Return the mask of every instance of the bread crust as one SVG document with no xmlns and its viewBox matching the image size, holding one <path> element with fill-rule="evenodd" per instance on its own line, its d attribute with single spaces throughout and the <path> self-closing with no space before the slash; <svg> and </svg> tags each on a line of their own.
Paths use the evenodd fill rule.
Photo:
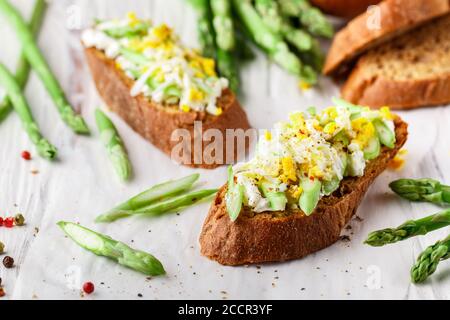
<svg viewBox="0 0 450 320">
<path fill-rule="evenodd" d="M 209 129 L 218 129 L 225 136 L 225 129 L 239 129 L 248 130 L 250 126 L 245 113 L 233 93 L 227 89 L 218 100 L 218 105 L 223 111 L 220 116 L 214 116 L 204 112 L 181 112 L 177 106 L 163 106 L 153 102 L 141 94 L 135 97 L 130 96 L 130 90 L 133 85 L 133 81 L 117 68 L 113 60 L 106 57 L 104 53 L 94 48 L 86 48 L 85 52 L 90 70 L 99 93 L 110 109 L 116 113 L 122 118 L 138 133 L 165 153 L 170 156 L 173 148 L 179 144 L 179 140 L 175 141 L 171 139 L 173 132 L 178 129 L 186 129 L 192 139 L 187 147 L 193 150 L 189 157 L 181 158 L 181 164 L 193 167 L 212 169 L 224 164 L 224 161 L 220 163 L 209 163 L 211 159 L 205 159 L 203 152 L 210 142 L 202 140 L 202 149 L 194 148 L 194 121 L 201 121 L 203 133 Z M 229 151 L 236 158 L 238 149 L 228 150 L 225 142 L 223 148 L 224 160 Z"/>
<path fill-rule="evenodd" d="M 312 0 L 311 3 L 321 9 L 325 13 L 341 17 L 348 18 L 352 18 L 362 13 L 371 5 L 377 4 L 382 0 Z"/>
<path fill-rule="evenodd" d="M 341 96 L 346 100 L 356 104 L 378 108 L 384 106 L 388 106 L 393 109 L 411 109 L 426 106 L 432 106 L 446 104 L 450 102 L 450 74 L 442 74 L 430 79 L 400 80 L 387 79 L 381 76 L 375 76 L 368 78 L 365 74 L 363 64 L 358 64 L 351 74 L 346 82 L 341 89 Z"/>
<path fill-rule="evenodd" d="M 324 75 L 336 75 L 345 71 L 348 66 L 353 60 L 364 52 L 414 28 L 429 20 L 450 12 L 450 4 L 449 0 L 385 0 L 379 4 L 380 14 L 380 28 L 369 28 L 374 17 L 372 13 L 366 12 L 353 19 L 347 26 L 336 34 L 326 59 L 323 70 Z"/>
<path fill-rule="evenodd" d="M 355 213 L 359 204 L 368 188 L 373 181 L 387 166 L 389 162 L 404 144 L 407 138 L 407 124 L 398 117 L 395 121 L 396 143 L 395 148 L 391 149 L 384 147 L 379 157 L 368 163 L 363 177 L 344 179 L 339 189 L 332 195 L 321 199 L 314 212 L 308 217 L 300 211 L 291 212 L 288 216 L 277 213 L 265 213 L 254 215 L 246 207 L 235 222 L 231 221 L 227 213 L 225 203 L 226 185 L 221 188 L 212 205 L 204 223 L 200 238 L 201 254 L 224 265 L 238 265 L 269 262 L 275 262 L 301 258 L 307 255 L 331 245 L 339 239 L 341 231 Z"/>
</svg>

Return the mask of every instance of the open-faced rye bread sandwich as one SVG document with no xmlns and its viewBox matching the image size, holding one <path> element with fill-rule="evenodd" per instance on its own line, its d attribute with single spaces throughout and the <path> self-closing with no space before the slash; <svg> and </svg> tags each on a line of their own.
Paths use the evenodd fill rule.
<svg viewBox="0 0 450 320">
<path fill-rule="evenodd" d="M 178 38 L 166 24 L 154 26 L 150 21 L 137 19 L 131 12 L 125 19 L 119 20 L 98 21 L 93 27 L 84 31 L 82 40 L 90 69 L 99 93 L 111 110 L 115 112 L 121 117 L 137 132 L 175 160 L 189 166 L 208 168 L 213 168 L 238 155 L 235 144 L 227 150 L 227 143 L 220 144 L 222 157 L 205 158 L 204 150 L 211 142 L 204 139 L 203 134 L 209 129 L 217 129 L 225 137 L 225 129 L 249 129 L 249 124 L 246 116 L 235 96 L 228 87 L 227 79 L 217 77 L 214 60 L 202 56 L 196 51 L 182 46 Z"/>
<path fill-rule="evenodd" d="M 327 108 L 320 112 L 312 108 L 305 112 L 293 112 L 287 122 L 278 123 L 273 131 L 268 131 L 260 138 L 255 156 L 250 161 L 230 167 L 228 183 L 222 187 L 214 200 L 204 224 L 200 237 L 201 254 L 224 265 L 237 265 L 281 261 L 299 258 L 331 245 L 339 239 L 341 231 L 355 212 L 366 191 L 375 178 L 386 168 L 407 139 L 407 124 L 386 107 L 375 111 L 335 99 L 336 106 Z"/>
</svg>

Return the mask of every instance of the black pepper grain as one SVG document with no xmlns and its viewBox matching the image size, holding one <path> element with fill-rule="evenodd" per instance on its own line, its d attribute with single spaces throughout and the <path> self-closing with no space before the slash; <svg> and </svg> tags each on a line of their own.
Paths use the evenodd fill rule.
<svg viewBox="0 0 450 320">
<path fill-rule="evenodd" d="M 8 256 L 6 256 L 3 260 L 3 264 L 7 269 L 8 267 L 8 269 L 13 267 L 14 265 L 14 259 L 12 257 Z"/>
</svg>

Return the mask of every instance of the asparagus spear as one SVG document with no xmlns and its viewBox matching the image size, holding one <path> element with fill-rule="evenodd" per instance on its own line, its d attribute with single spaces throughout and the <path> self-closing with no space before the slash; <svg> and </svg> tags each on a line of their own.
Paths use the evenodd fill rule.
<svg viewBox="0 0 450 320">
<path fill-rule="evenodd" d="M 43 158 L 52 159 L 56 156 L 57 152 L 56 148 L 47 141 L 42 135 L 37 125 L 34 120 L 26 100 L 19 85 L 16 81 L 14 77 L 4 65 L 0 63 L 0 84 L 5 88 L 7 95 L 19 117 L 30 139 L 36 146 L 38 152 Z"/>
<path fill-rule="evenodd" d="M 279 34 L 272 32 L 263 22 L 261 18 L 248 0 L 233 0 L 233 4 L 245 27 L 251 35 L 255 42 L 267 52 L 272 58 L 272 59 L 282 67 L 294 75 L 301 76 L 302 68 L 302 64 L 295 54 L 290 51 L 287 45 Z"/>
<path fill-rule="evenodd" d="M 273 32 L 277 33 L 282 31 L 283 24 L 283 20 L 280 14 L 279 10 L 278 5 L 276 1 L 268 0 L 255 0 L 255 7 L 257 11 L 260 15 L 265 25 L 270 28 Z"/>
<path fill-rule="evenodd" d="M 141 272 L 147 275 L 153 276 L 166 274 L 164 268 L 160 261 L 150 254 L 143 251 L 133 249 L 124 243 L 115 240 L 105 235 L 93 231 L 74 223 L 61 221 L 56 224 L 72 239 L 72 240 L 82 247 L 92 252 L 97 255 L 110 258 L 122 265 Z"/>
<path fill-rule="evenodd" d="M 220 48 L 217 48 L 217 68 L 220 75 L 228 79 L 230 88 L 233 92 L 237 92 L 239 88 L 239 76 L 236 64 L 234 59 L 233 54 Z"/>
<path fill-rule="evenodd" d="M 54 75 L 51 71 L 36 43 L 34 39 L 33 34 L 18 11 L 6 0 L 0 0 L 0 10 L 15 29 L 18 37 L 22 45 L 24 54 L 31 65 L 43 82 L 59 111 L 63 120 L 77 133 L 87 134 L 89 131 L 82 117 L 76 114 L 65 97 L 63 91 Z"/>
<path fill-rule="evenodd" d="M 128 217 L 132 215 L 141 215 L 154 216 L 166 213 L 192 205 L 203 199 L 208 197 L 217 192 L 217 189 L 210 189 L 204 190 L 195 191 L 164 200 L 159 201 L 151 204 L 147 206 L 133 210 L 119 210 L 111 212 L 106 215 L 99 216 L 96 221 L 99 222 L 112 222 L 122 218 Z"/>
<path fill-rule="evenodd" d="M 219 48 L 225 51 L 230 51 L 234 49 L 235 43 L 234 30 L 233 23 L 231 15 L 231 8 L 229 0 L 210 0 L 211 7 L 213 15 L 213 24 L 216 36 L 216 43 Z"/>
<path fill-rule="evenodd" d="M 180 179 L 166 182 L 156 185 L 124 202 L 104 214 L 101 215 L 96 218 L 96 222 L 106 222 L 115 220 L 121 218 L 124 212 L 136 210 L 149 205 L 159 200 L 164 199 L 191 188 L 193 184 L 197 181 L 200 175 L 198 174 L 192 174 L 194 175 L 187 176 Z M 129 216 L 126 213 L 123 217 Z"/>
<path fill-rule="evenodd" d="M 443 240 L 436 242 L 435 244 L 428 247 L 420 254 L 415 265 L 411 268 L 411 280 L 415 283 L 423 282 L 429 276 L 435 272 L 440 261 L 450 258 L 450 235 Z"/>
<path fill-rule="evenodd" d="M 203 55 L 210 58 L 214 58 L 216 50 L 215 46 L 214 33 L 214 29 L 212 23 L 212 14 L 211 9 L 209 4 L 209 0 L 189 0 L 192 6 L 196 9 L 198 16 L 198 23 L 197 25 L 201 50 Z"/>
<path fill-rule="evenodd" d="M 121 138 L 114 125 L 110 119 L 99 109 L 97 109 L 95 114 L 97 125 L 99 129 L 102 140 L 107 150 L 116 172 L 122 180 L 126 180 L 130 177 L 131 171 L 131 165 L 126 151 Z"/>
<path fill-rule="evenodd" d="M 438 213 L 416 220 L 410 220 L 395 228 L 389 228 L 371 232 L 365 242 L 367 244 L 374 246 L 381 246 L 407 239 L 414 236 L 427 234 L 427 233 L 450 225 L 450 209 L 448 209 Z"/>
<path fill-rule="evenodd" d="M 30 24 L 30 29 L 34 36 L 37 34 L 41 26 L 45 13 L 47 6 L 45 0 L 36 0 L 31 19 Z M 30 66 L 23 53 L 20 56 L 17 66 L 15 77 L 21 89 L 23 90 L 27 82 L 30 70 Z M 4 120 L 13 108 L 7 96 L 0 102 L 0 123 Z"/>
<path fill-rule="evenodd" d="M 449 203 L 450 205 L 450 186 L 444 185 L 438 181 L 428 178 L 423 179 L 400 179 L 392 182 L 388 185 L 395 193 L 404 198 L 413 201 L 423 201 L 430 202 L 438 204 Z"/>
<path fill-rule="evenodd" d="M 316 8 L 311 6 L 307 0 L 281 0 L 279 1 L 282 13 L 288 16 L 295 17 L 299 17 L 301 24 L 305 26 L 308 30 L 310 32 L 314 35 L 330 38 L 333 36 L 334 32 L 333 27 L 331 24 L 321 12 L 320 10 Z"/>
</svg>

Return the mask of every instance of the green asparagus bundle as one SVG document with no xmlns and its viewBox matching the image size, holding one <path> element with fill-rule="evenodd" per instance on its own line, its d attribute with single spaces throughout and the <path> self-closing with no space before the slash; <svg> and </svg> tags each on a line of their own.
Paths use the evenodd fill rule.
<svg viewBox="0 0 450 320">
<path fill-rule="evenodd" d="M 30 28 L 33 35 L 35 36 L 38 32 L 41 26 L 45 13 L 47 6 L 45 0 L 36 0 L 31 19 L 30 24 Z M 20 88 L 23 90 L 27 82 L 29 76 L 30 70 L 30 66 L 23 53 L 20 56 L 17 66 L 15 76 L 17 82 Z M 7 96 L 0 102 L 0 123 L 4 120 L 13 108 Z"/>
<path fill-rule="evenodd" d="M 158 215 L 192 205 L 199 201 L 208 197 L 217 192 L 217 190 L 203 190 L 182 194 L 192 188 L 193 184 L 198 180 L 200 174 L 194 174 L 189 176 L 176 180 L 166 182 L 156 185 L 145 191 L 135 196 L 96 218 L 96 222 L 110 222 L 136 214 L 147 215 Z"/>
<path fill-rule="evenodd" d="M 48 159 L 52 159 L 56 156 L 57 152 L 56 148 L 47 141 L 42 135 L 37 125 L 34 120 L 26 100 L 19 85 L 16 81 L 14 77 L 4 65 L 0 63 L 0 85 L 2 85 L 6 91 L 7 97 L 12 104 L 21 121 L 30 139 L 35 145 L 40 156 Z"/>
<path fill-rule="evenodd" d="M 323 65 L 324 56 L 317 40 L 313 36 L 331 37 L 333 30 L 332 26 L 318 9 L 311 6 L 307 0 L 285 0 L 281 1 L 269 0 L 233 0 L 229 1 L 217 0 L 189 0 L 197 10 L 199 14 L 198 28 L 200 41 L 204 55 L 217 59 L 217 70 L 220 75 L 227 78 L 233 91 L 237 90 L 239 79 L 237 68 L 239 61 L 254 57 L 245 42 L 239 35 L 244 35 L 265 52 L 272 60 L 290 73 L 298 77 L 302 88 L 306 88 L 316 83 L 318 75 Z"/>
<path fill-rule="evenodd" d="M 416 263 L 411 270 L 411 280 L 415 283 L 423 282 L 432 274 L 436 271 L 439 262 L 450 258 L 450 235 L 443 240 L 439 241 L 425 249 L 419 256 Z"/>
<path fill-rule="evenodd" d="M 23 48 L 23 53 L 35 72 L 38 74 L 58 109 L 64 122 L 77 133 L 85 134 L 90 133 L 82 117 L 76 114 L 69 103 L 60 85 L 51 70 L 37 45 L 32 32 L 18 11 L 6 0 L 0 0 L 0 11 L 9 21 L 14 28 Z"/>
<path fill-rule="evenodd" d="M 391 182 L 389 186 L 395 193 L 402 197 L 411 201 L 422 201 L 434 203 L 441 204 L 445 203 L 450 204 L 450 186 L 444 185 L 438 181 L 431 179 L 426 178 L 422 179 L 401 179 Z"/>
<path fill-rule="evenodd" d="M 100 132 L 101 138 L 108 152 L 111 161 L 117 173 L 122 180 L 128 180 L 131 174 L 131 164 L 128 158 L 128 156 L 122 141 L 117 130 L 111 120 L 98 108 L 95 113 L 96 121 L 98 128 Z"/>
<path fill-rule="evenodd" d="M 367 244 L 374 246 L 381 246 L 407 239 L 414 236 L 427 234 L 427 233 L 450 225 L 450 209 L 448 209 L 438 213 L 416 220 L 411 220 L 407 221 L 398 227 L 396 228 L 389 228 L 371 232 L 365 242 Z"/>
<path fill-rule="evenodd" d="M 136 270 L 150 276 L 156 276 L 165 274 L 164 268 L 160 261 L 150 254 L 143 251 L 133 249 L 124 243 L 113 239 L 108 236 L 90 230 L 75 223 L 60 221 L 57 224 L 70 238 L 80 246 L 93 253 L 100 256 L 104 256 L 114 260 L 118 263 L 129 268 Z"/>
</svg>

